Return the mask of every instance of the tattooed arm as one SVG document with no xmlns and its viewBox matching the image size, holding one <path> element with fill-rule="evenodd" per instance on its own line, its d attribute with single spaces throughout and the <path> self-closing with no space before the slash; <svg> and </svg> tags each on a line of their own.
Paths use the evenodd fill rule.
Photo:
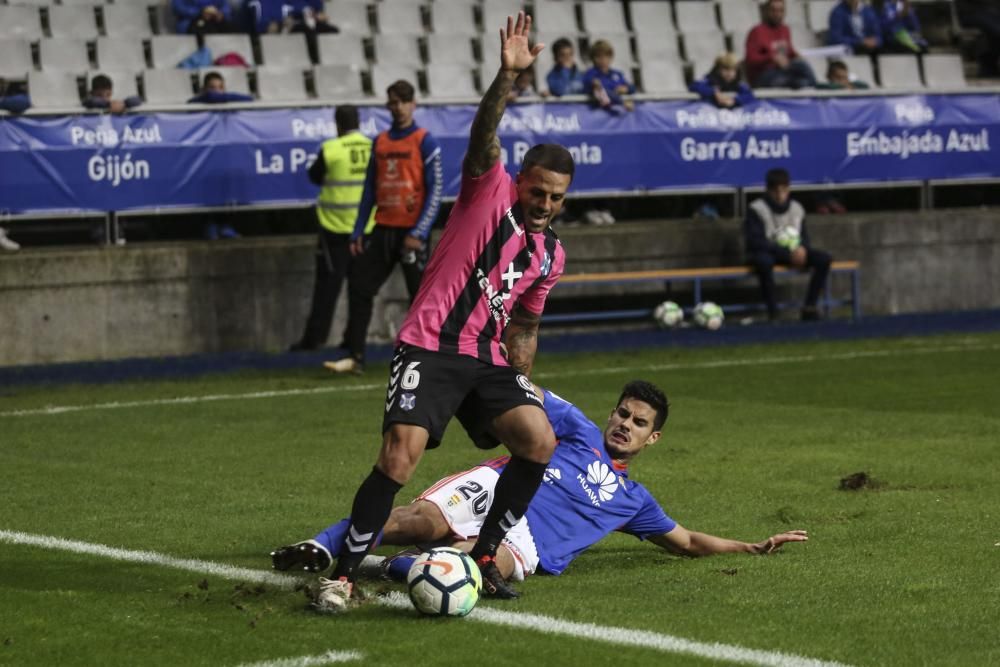
<svg viewBox="0 0 1000 667">
<path fill-rule="evenodd" d="M 530 377 L 537 348 L 537 336 L 541 317 L 519 306 L 515 306 L 511 313 L 511 319 L 504 332 L 505 344 L 508 361 L 513 368 L 526 376 Z"/>
<path fill-rule="evenodd" d="M 470 140 L 463 166 L 464 173 L 473 177 L 484 175 L 500 158 L 500 145 L 496 131 L 505 109 L 508 95 L 518 72 L 530 66 L 545 45 L 540 43 L 530 48 L 528 38 L 531 26 L 531 18 L 520 11 L 517 18 L 508 17 L 506 30 L 500 29 L 501 47 L 501 68 L 481 101 L 471 128 Z"/>
</svg>

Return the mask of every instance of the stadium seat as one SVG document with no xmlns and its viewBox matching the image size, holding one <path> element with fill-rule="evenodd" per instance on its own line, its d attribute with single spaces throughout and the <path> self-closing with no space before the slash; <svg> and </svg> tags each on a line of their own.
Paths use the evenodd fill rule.
<svg viewBox="0 0 1000 667">
<path fill-rule="evenodd" d="M 98 38 L 95 9 L 93 5 L 79 6 L 50 6 L 48 10 L 50 35 L 54 38 L 70 38 L 92 40 Z"/>
<path fill-rule="evenodd" d="M 677 33 L 671 12 L 670 4 L 659 0 L 636 0 L 630 3 L 631 24 L 634 32 L 638 34 L 659 35 L 667 36 Z"/>
<path fill-rule="evenodd" d="M 826 81 L 826 74 L 829 63 L 827 56 L 808 55 L 802 54 L 800 57 L 808 63 L 812 69 L 818 82 L 822 82 Z M 872 84 L 872 82 L 865 82 L 867 83 Z"/>
<path fill-rule="evenodd" d="M 582 21 L 584 30 L 592 35 L 620 34 L 629 32 L 625 22 L 625 18 L 623 10 L 623 2 L 597 2 L 589 1 L 581 4 Z"/>
<path fill-rule="evenodd" d="M 928 88 L 937 89 L 951 89 L 967 87 L 963 63 L 960 54 L 926 54 L 922 58 L 924 81 Z"/>
<path fill-rule="evenodd" d="M 636 32 L 636 54 L 641 64 L 657 61 L 666 61 L 674 63 L 681 61 L 680 53 L 676 36 L 669 36 L 665 37 L 648 33 L 640 33 Z"/>
<path fill-rule="evenodd" d="M 533 22 L 534 30 L 543 31 L 550 33 L 557 32 L 569 36 L 575 36 L 580 34 L 575 9 L 575 3 L 564 0 L 534 0 Z M 484 32 L 489 33 L 489 26 L 484 26 Z"/>
<path fill-rule="evenodd" d="M 367 4 L 349 0 L 327 0 L 324 6 L 327 15 L 332 23 L 338 27 L 341 35 L 355 35 L 366 36 L 371 34 L 371 27 Z"/>
<path fill-rule="evenodd" d="M 804 25 L 791 25 L 789 28 L 792 39 L 792 43 L 797 50 L 812 48 L 822 45 L 820 40 L 814 32 Z"/>
<path fill-rule="evenodd" d="M 674 6 L 676 14 L 676 27 L 680 33 L 707 33 L 718 30 L 719 26 L 716 17 L 714 4 L 710 2 L 704 2 L 700 0 L 678 0 Z"/>
<path fill-rule="evenodd" d="M 688 91 L 682 67 L 677 62 L 657 61 L 644 62 L 640 66 L 642 89 L 646 94 L 674 94 Z"/>
<path fill-rule="evenodd" d="M 333 64 L 329 65 L 316 66 L 313 71 L 315 91 L 319 100 L 334 101 L 359 97 L 363 95 L 362 82 L 358 66 L 353 64 Z"/>
<path fill-rule="evenodd" d="M 419 35 L 425 32 L 424 22 L 421 5 L 413 3 L 406 3 L 400 4 L 390 3 L 386 4 L 381 3 L 374 6 L 376 10 L 376 22 L 378 26 L 378 33 L 386 35 Z"/>
<path fill-rule="evenodd" d="M 9 0 L 6 4 L 14 6 L 46 7 L 55 3 L 50 0 L 15 0 L 11 1 Z"/>
<path fill-rule="evenodd" d="M 317 36 L 319 63 L 323 65 L 368 65 L 361 36 L 346 34 L 322 34 Z"/>
<path fill-rule="evenodd" d="M 426 42 L 428 61 L 436 64 L 459 63 L 473 63 L 474 61 L 471 37 L 466 35 L 438 33 L 427 35 Z"/>
<path fill-rule="evenodd" d="M 26 78 L 28 72 L 34 69 L 31 46 L 28 40 L 16 38 L 12 39 L 0 39 L 0 77 L 11 79 L 22 80 Z"/>
<path fill-rule="evenodd" d="M 192 35 L 155 35 L 150 40 L 151 65 L 155 68 L 173 68 L 198 49 L 196 38 Z"/>
<path fill-rule="evenodd" d="M 491 34 L 485 33 L 480 36 L 480 46 L 481 62 L 494 66 L 498 66 L 500 61 L 500 45 L 498 33 Z"/>
<path fill-rule="evenodd" d="M 923 83 L 920 76 L 917 58 L 913 55 L 880 55 L 878 60 L 879 84 L 884 89 L 906 89 L 923 88 Z"/>
<path fill-rule="evenodd" d="M 297 68 L 302 69 L 312 67 L 304 34 L 267 34 L 260 36 L 260 46 L 263 65 L 269 68 Z"/>
<path fill-rule="evenodd" d="M 138 96 L 139 94 L 137 83 L 137 70 L 113 69 L 109 68 L 107 69 L 95 69 L 87 72 L 84 87 L 89 89 L 90 83 L 95 76 L 102 74 L 110 78 L 113 85 L 113 91 L 112 95 L 114 99 L 123 99 L 127 97 Z"/>
<path fill-rule="evenodd" d="M 719 4 L 719 13 L 723 30 L 728 34 L 735 35 L 739 34 L 745 36 L 749 30 L 761 22 L 760 12 L 757 6 L 745 0 L 731 0 Z M 745 46 L 741 43 L 738 45 L 733 43 L 734 50 L 741 49 Z"/>
<path fill-rule="evenodd" d="M 219 74 L 223 77 L 225 84 L 225 88 L 227 92 L 247 94 L 251 94 L 247 74 L 247 69 L 242 67 L 210 67 L 198 69 L 198 82 L 203 81 L 205 74 L 211 72 L 215 72 Z"/>
<path fill-rule="evenodd" d="M 850 80 L 858 80 L 868 84 L 869 86 L 874 87 L 878 85 L 874 76 L 874 72 L 871 59 L 867 56 L 844 56 L 836 59 L 848 66 Z M 825 71 L 821 76 L 825 79 Z"/>
<path fill-rule="evenodd" d="M 475 22 L 474 3 L 461 0 L 450 0 L 446 3 L 438 2 L 431 5 L 432 15 L 431 24 L 434 32 L 443 34 L 473 36 L 479 32 Z"/>
<path fill-rule="evenodd" d="M 33 71 L 28 73 L 28 88 L 33 108 L 81 108 L 80 94 L 77 74 L 63 71 Z"/>
<path fill-rule="evenodd" d="M 498 29 L 505 27 L 507 16 L 516 17 L 518 11 L 524 8 L 524 3 L 518 0 L 491 0 L 482 5 L 481 9 L 482 21 L 482 30 L 485 35 L 498 39 Z M 534 25 L 536 30 L 540 28 L 536 19 Z"/>
<path fill-rule="evenodd" d="M 252 66 L 255 62 L 252 47 L 249 36 L 244 34 L 213 34 L 204 36 L 204 46 L 211 50 L 213 60 L 227 53 L 235 53 L 242 57 L 248 65 Z"/>
<path fill-rule="evenodd" d="M 39 62 L 41 70 L 56 71 L 81 72 L 90 68 L 90 64 L 86 42 L 81 39 L 41 39 L 39 43 Z"/>
<path fill-rule="evenodd" d="M 372 95 L 378 98 L 384 98 L 386 89 L 397 80 L 404 80 L 412 84 L 415 88 L 419 88 L 418 83 L 419 79 L 416 67 L 407 65 L 394 63 L 392 64 L 376 64 L 371 67 L 371 75 Z"/>
<path fill-rule="evenodd" d="M 726 50 L 725 37 L 717 28 L 715 32 L 689 33 L 683 34 L 685 56 L 686 61 L 692 63 L 703 63 L 707 61 L 714 61 L 717 56 Z"/>
<path fill-rule="evenodd" d="M 260 100 L 266 102 L 301 102 L 309 100 L 309 96 L 306 90 L 302 70 L 298 69 L 286 69 L 262 67 L 256 70 L 258 94 Z"/>
<path fill-rule="evenodd" d="M 27 6 L 0 6 L 0 38 L 20 38 L 35 42 L 42 37 L 41 20 L 38 8 Z"/>
<path fill-rule="evenodd" d="M 375 36 L 373 41 L 375 62 L 382 64 L 400 64 L 413 65 L 421 63 L 420 53 L 417 39 L 414 35 L 402 34 L 380 34 Z"/>
<path fill-rule="evenodd" d="M 806 6 L 802 0 L 786 0 L 785 5 L 785 24 L 789 26 L 807 26 Z"/>
<path fill-rule="evenodd" d="M 150 104 L 175 104 L 186 103 L 194 94 L 192 83 L 192 74 L 190 70 L 182 69 L 151 69 L 145 71 L 143 75 L 146 102 Z"/>
<path fill-rule="evenodd" d="M 808 26 L 815 32 L 823 33 L 829 30 L 829 16 L 834 7 L 838 4 L 839 0 L 811 0 L 808 4 L 807 11 Z"/>
<path fill-rule="evenodd" d="M 120 37 L 99 37 L 96 42 L 96 62 L 99 67 L 112 67 L 137 71 L 146 67 L 143 45 L 140 38 Z"/>
<path fill-rule="evenodd" d="M 102 9 L 104 30 L 105 35 L 112 37 L 124 37 L 147 38 L 153 35 L 148 7 L 143 4 L 116 4 L 114 5 L 104 5 Z"/>
<path fill-rule="evenodd" d="M 155 33 L 162 35 L 171 35 L 176 33 L 176 18 L 169 3 L 162 3 L 151 6 L 153 12 Z"/>
<path fill-rule="evenodd" d="M 428 95 L 432 98 L 476 98 L 478 94 L 473 79 L 472 70 L 465 64 L 429 64 L 427 68 Z"/>
</svg>

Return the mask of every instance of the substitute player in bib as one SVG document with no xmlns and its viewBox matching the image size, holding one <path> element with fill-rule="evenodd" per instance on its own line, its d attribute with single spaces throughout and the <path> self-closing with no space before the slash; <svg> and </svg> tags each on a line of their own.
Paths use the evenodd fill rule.
<svg viewBox="0 0 1000 667">
<path fill-rule="evenodd" d="M 579 409 L 551 392 L 537 390 L 544 398 L 544 409 L 559 441 L 539 489 L 522 520 L 507 533 L 496 562 L 502 575 L 516 581 L 538 570 L 560 575 L 572 560 L 612 532 L 619 531 L 644 539 L 673 553 L 693 557 L 728 552 L 768 554 L 789 542 L 808 540 L 805 531 L 788 531 L 754 544 L 688 530 L 669 517 L 650 493 L 629 476 L 628 464 L 641 452 L 658 441 L 669 411 L 665 393 L 646 381 L 633 381 L 626 384 L 603 430 L 588 419 Z M 394 508 L 384 528 L 381 543 L 399 545 L 446 543 L 468 549 L 481 528 L 494 494 L 498 476 L 509 460 L 503 456 L 439 481 L 408 506 Z M 333 556 L 341 552 L 350 521 L 345 519 L 320 533 L 303 548 L 314 556 L 313 566 L 321 569 L 330 566 Z M 367 558 L 365 574 L 386 574 L 403 581 L 414 559 L 414 551 L 406 551 L 386 559 Z M 276 556 L 274 566 L 285 570 L 285 559 Z"/>
<path fill-rule="evenodd" d="M 469 430 L 479 435 L 484 429 L 506 444 L 512 456 L 497 480 L 493 501 L 471 553 L 483 573 L 485 594 L 505 598 L 517 596 L 496 567 L 496 553 L 507 531 L 521 520 L 540 483 L 555 446 L 554 434 L 529 377 L 536 351 L 538 326 L 547 296 L 564 269 L 564 250 L 549 225 L 561 208 L 575 168 L 568 150 L 558 145 L 537 145 L 527 152 L 515 182 L 500 163 L 500 145 L 496 134 L 516 73 L 530 66 L 544 45 L 528 46 L 531 19 L 519 11 L 516 21 L 508 16 L 506 29 L 501 29 L 501 67 L 482 100 L 472 124 L 459 195 L 439 243 L 429 263 L 419 291 L 400 330 L 386 394 L 382 446 L 376 465 L 359 489 L 353 503 L 349 530 L 331 579 L 322 579 L 315 607 L 334 612 L 347 608 L 359 565 L 389 517 L 395 495 L 410 478 L 426 448 L 437 447 L 453 415 Z M 310 553 L 294 545 L 276 550 L 275 557 L 293 568 L 297 555 Z"/>
</svg>

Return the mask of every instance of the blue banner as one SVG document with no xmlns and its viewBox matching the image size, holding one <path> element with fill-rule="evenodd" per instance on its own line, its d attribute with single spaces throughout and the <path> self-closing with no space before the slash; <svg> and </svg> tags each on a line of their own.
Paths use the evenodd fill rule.
<svg viewBox="0 0 1000 667">
<path fill-rule="evenodd" d="M 569 148 L 578 166 L 571 193 L 660 190 L 761 185 L 765 171 L 776 166 L 787 167 L 796 183 L 840 183 L 961 178 L 1000 178 L 1000 148 L 995 145 L 1000 126 L 1000 95 L 988 94 L 760 100 L 742 109 L 722 110 L 698 101 L 640 102 L 634 112 L 614 115 L 579 104 L 518 104 L 507 109 L 499 130 L 505 163 L 512 173 L 533 144 L 553 141 Z M 330 109 L 250 110 L 114 116 L 0 117 L 0 214 L 44 212 L 154 210 L 159 208 L 245 205 L 310 202 L 318 193 L 305 174 L 321 142 L 337 133 Z M 415 120 L 434 135 L 442 147 L 446 197 L 458 194 L 460 169 L 475 108 L 471 106 L 418 107 Z M 362 108 L 362 131 L 373 136 L 390 125 L 386 109 Z"/>
</svg>

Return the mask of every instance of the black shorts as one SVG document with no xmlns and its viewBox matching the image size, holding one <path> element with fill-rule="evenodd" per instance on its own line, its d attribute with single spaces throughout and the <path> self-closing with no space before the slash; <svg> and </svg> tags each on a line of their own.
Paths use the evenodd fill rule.
<svg viewBox="0 0 1000 667">
<path fill-rule="evenodd" d="M 391 362 L 383 422 L 383 434 L 394 424 L 412 424 L 425 428 L 429 434 L 428 448 L 438 447 L 451 417 L 456 416 L 478 447 L 486 449 L 500 444 L 492 430 L 491 425 L 494 418 L 515 407 L 530 405 L 541 408 L 542 404 L 527 377 L 510 367 L 495 366 L 466 355 L 436 352 L 404 344 L 397 348 Z"/>
</svg>

